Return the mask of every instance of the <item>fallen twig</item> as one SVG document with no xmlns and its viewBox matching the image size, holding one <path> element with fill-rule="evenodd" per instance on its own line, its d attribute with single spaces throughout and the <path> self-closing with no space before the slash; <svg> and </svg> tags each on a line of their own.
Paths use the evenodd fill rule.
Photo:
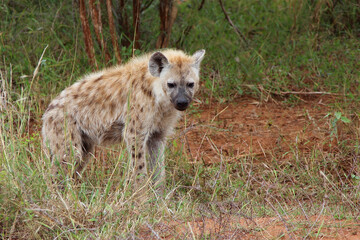
<svg viewBox="0 0 360 240">
<path fill-rule="evenodd" d="M 295 239 L 291 229 L 289 229 L 287 221 L 286 221 L 273 205 L 266 197 L 265 200 L 268 203 L 278 216 L 281 221 L 283 222 L 284 226 L 287 231 L 289 235 L 290 240 L 291 239 Z"/>
<path fill-rule="evenodd" d="M 341 94 L 336 93 L 324 92 L 300 92 L 294 91 L 290 91 L 288 92 L 280 92 L 280 94 L 285 95 L 293 94 L 294 95 L 335 95 L 339 96 L 337 95 L 343 95 Z M 276 95 L 276 92 L 272 92 L 270 93 L 275 93 Z"/>
<path fill-rule="evenodd" d="M 319 220 L 319 218 L 320 218 L 322 214 L 326 203 L 324 199 L 321 210 L 316 219 L 315 222 L 314 221 L 307 233 L 307 235 L 302 239 L 308 239 L 306 238 L 310 235 L 313 228 Z"/>
<path fill-rule="evenodd" d="M 158 239 L 162 239 L 159 235 L 151 226 L 151 225 L 146 222 L 145 224 L 147 225 L 147 226 L 155 236 L 157 240 Z"/>
<path fill-rule="evenodd" d="M 196 237 L 191 226 L 190 222 L 187 222 L 189 228 L 191 232 L 192 238 L 195 240 L 196 238 Z"/>
</svg>

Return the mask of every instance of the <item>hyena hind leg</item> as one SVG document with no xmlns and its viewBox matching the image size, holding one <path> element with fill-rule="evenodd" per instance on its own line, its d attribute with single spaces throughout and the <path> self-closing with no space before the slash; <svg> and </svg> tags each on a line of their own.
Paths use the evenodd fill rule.
<svg viewBox="0 0 360 240">
<path fill-rule="evenodd" d="M 89 160 L 92 155 L 94 151 L 94 145 L 95 145 L 93 141 L 84 131 L 80 130 L 81 144 L 81 148 L 79 152 L 80 153 L 77 159 L 78 161 L 76 164 L 76 169 L 74 175 L 74 179 L 78 179 L 79 175 L 81 178 L 81 174 L 84 169 L 89 161 Z"/>
<path fill-rule="evenodd" d="M 58 118 L 62 120 L 55 121 L 53 117 L 46 118 L 45 116 L 43 128 L 44 146 L 51 157 L 52 165 L 52 173 L 54 177 L 58 177 L 60 169 L 64 174 L 68 174 L 68 164 L 75 164 L 75 171 L 72 177 L 77 179 L 86 164 L 94 149 L 94 145 L 90 138 L 82 131 L 78 127 L 75 120 L 69 118 L 65 123 L 63 118 Z"/>
</svg>

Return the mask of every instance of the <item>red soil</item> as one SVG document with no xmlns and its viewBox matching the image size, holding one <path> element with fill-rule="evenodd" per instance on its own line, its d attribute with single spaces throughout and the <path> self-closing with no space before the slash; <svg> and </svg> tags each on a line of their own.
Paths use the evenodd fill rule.
<svg viewBox="0 0 360 240">
<path fill-rule="evenodd" d="M 232 216 L 223 216 L 223 218 L 209 218 L 197 219 L 187 222 L 178 222 L 174 221 L 166 224 L 161 223 L 152 227 L 148 225 L 141 232 L 141 236 L 147 236 L 143 239 L 158 239 L 158 237 L 162 239 L 242 239 L 246 240 L 263 239 L 312 239 L 335 240 L 355 240 L 360 239 L 360 224 L 353 221 L 342 220 L 338 220 L 325 216 L 314 216 L 307 219 L 300 217 L 291 219 L 272 217 L 249 219 Z"/>
<path fill-rule="evenodd" d="M 336 152 L 338 148 L 336 138 L 330 133 L 333 129 L 331 126 L 331 116 L 326 115 L 333 112 L 326 103 L 331 100 L 327 97 L 318 97 L 311 100 L 305 100 L 293 107 L 274 102 L 261 103 L 254 99 L 250 98 L 245 98 L 239 99 L 228 104 L 199 104 L 199 113 L 188 115 L 186 121 L 186 127 L 182 127 L 181 136 L 185 135 L 184 139 L 187 146 L 187 150 L 189 157 L 195 161 L 202 159 L 206 163 L 211 163 L 218 162 L 222 159 L 228 161 L 235 160 L 241 157 L 250 156 L 257 156 L 257 159 L 267 159 L 286 160 L 295 155 L 304 154 L 310 154 L 314 147 L 325 152 Z M 340 137 L 347 137 L 346 131 Z"/>
</svg>

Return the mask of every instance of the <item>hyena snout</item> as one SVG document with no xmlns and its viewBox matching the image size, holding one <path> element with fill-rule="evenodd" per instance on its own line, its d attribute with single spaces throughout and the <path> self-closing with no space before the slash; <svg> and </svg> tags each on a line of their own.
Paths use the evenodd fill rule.
<svg viewBox="0 0 360 240">
<path fill-rule="evenodd" d="M 186 110 L 189 105 L 191 101 L 188 99 L 182 96 L 182 97 L 177 98 L 175 101 L 175 108 L 178 110 L 182 111 Z"/>
<path fill-rule="evenodd" d="M 175 108 L 180 111 L 183 111 L 187 109 L 190 104 L 192 100 L 192 97 L 185 93 L 187 92 L 180 88 L 178 93 L 172 100 L 173 103 Z"/>
</svg>

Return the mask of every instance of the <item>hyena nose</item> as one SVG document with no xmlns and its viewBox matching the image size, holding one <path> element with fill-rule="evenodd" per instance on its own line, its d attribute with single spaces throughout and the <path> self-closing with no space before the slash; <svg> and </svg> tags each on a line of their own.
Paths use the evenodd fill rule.
<svg viewBox="0 0 360 240">
<path fill-rule="evenodd" d="M 177 99 L 175 103 L 175 106 L 177 110 L 183 111 L 188 107 L 189 103 L 189 101 L 188 100 L 184 98 L 179 98 L 181 99 Z"/>
</svg>

